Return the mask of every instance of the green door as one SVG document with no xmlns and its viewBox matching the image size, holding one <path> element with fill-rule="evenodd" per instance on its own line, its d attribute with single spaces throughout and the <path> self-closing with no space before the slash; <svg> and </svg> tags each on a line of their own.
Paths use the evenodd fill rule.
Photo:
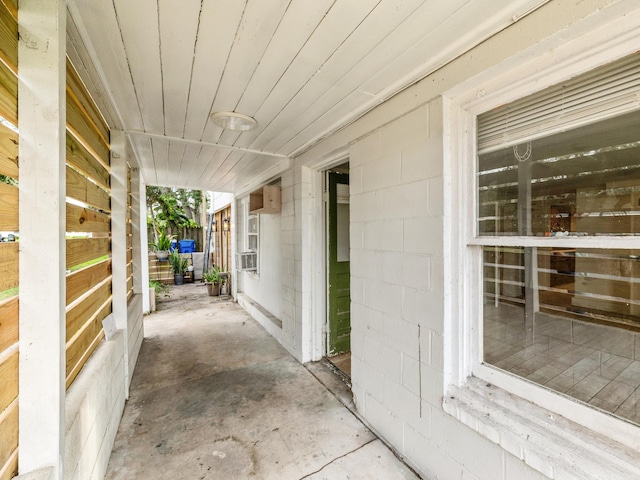
<svg viewBox="0 0 640 480">
<path fill-rule="evenodd" d="M 349 219 L 349 175 L 329 171 L 328 178 L 329 189 L 328 194 L 328 283 L 329 326 L 328 357 L 350 351 L 350 302 Z"/>
</svg>

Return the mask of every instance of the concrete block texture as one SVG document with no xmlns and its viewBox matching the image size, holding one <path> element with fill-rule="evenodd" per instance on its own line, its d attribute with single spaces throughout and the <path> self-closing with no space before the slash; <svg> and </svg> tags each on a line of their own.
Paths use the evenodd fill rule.
<svg viewBox="0 0 640 480">
<path fill-rule="evenodd" d="M 103 342 L 94 353 L 67 392 L 66 411 L 65 478 L 71 480 L 82 480 L 92 478 L 102 478 L 107 466 L 112 445 L 125 403 L 125 372 L 124 357 L 125 347 L 123 333 L 118 333 L 112 340 Z"/>
</svg>

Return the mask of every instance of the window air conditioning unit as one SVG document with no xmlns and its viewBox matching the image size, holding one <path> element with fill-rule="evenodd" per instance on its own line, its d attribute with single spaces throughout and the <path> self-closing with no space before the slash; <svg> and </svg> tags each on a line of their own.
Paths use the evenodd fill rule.
<svg viewBox="0 0 640 480">
<path fill-rule="evenodd" d="M 240 253 L 236 253 L 236 269 L 239 271 L 257 271 L 257 252 L 242 252 Z"/>
</svg>

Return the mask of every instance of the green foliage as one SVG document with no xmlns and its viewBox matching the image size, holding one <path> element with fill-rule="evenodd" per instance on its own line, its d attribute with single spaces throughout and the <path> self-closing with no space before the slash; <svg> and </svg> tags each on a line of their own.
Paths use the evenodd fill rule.
<svg viewBox="0 0 640 480">
<path fill-rule="evenodd" d="M 174 275 L 178 275 L 183 274 L 187 271 L 188 265 L 188 259 L 182 257 L 180 253 L 176 250 L 173 250 L 169 255 L 169 262 L 173 270 Z"/>
<path fill-rule="evenodd" d="M 147 206 L 149 214 L 148 219 L 156 229 L 165 229 L 169 231 L 174 231 L 179 228 L 200 227 L 198 221 L 200 218 L 202 203 L 202 192 L 198 190 L 182 189 L 149 186 L 147 189 Z"/>
<path fill-rule="evenodd" d="M 213 268 L 203 274 L 203 278 L 205 282 L 212 283 L 218 283 L 220 280 L 220 271 L 217 267 L 213 267 Z"/>
<path fill-rule="evenodd" d="M 165 230 L 158 230 L 158 238 L 156 242 L 150 242 L 149 245 L 157 251 L 169 251 L 171 247 L 172 242 L 176 237 L 173 235 L 167 235 Z"/>
<path fill-rule="evenodd" d="M 150 280 L 149 283 L 149 287 L 154 289 L 155 294 L 158 295 L 162 294 L 168 291 L 168 286 L 156 280 Z"/>
<path fill-rule="evenodd" d="M 19 291 L 19 287 L 15 287 L 7 290 L 1 291 L 0 292 L 0 301 L 2 301 L 15 296 L 18 295 Z"/>
<path fill-rule="evenodd" d="M 18 185 L 18 181 L 14 178 L 4 175 L 0 174 L 0 183 L 3 183 L 11 185 L 16 186 Z"/>
</svg>

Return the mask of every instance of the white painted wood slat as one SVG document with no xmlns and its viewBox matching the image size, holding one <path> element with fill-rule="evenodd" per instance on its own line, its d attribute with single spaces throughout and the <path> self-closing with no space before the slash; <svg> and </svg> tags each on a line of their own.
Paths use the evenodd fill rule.
<svg viewBox="0 0 640 480">
<path fill-rule="evenodd" d="M 234 111 L 241 97 L 253 75 L 269 43 L 281 20 L 283 14 L 290 0 L 271 0 L 267 2 L 247 2 L 235 40 L 211 111 Z M 207 141 L 218 141 L 226 143 L 219 129 L 210 120 L 207 125 L 203 139 Z"/>
<path fill-rule="evenodd" d="M 160 63 L 160 53 L 157 4 L 157 0 L 114 0 L 115 9 L 118 14 L 118 21 L 124 43 L 124 47 L 129 57 L 129 63 L 139 105 L 143 118 L 143 129 L 154 132 L 164 132 L 162 88 L 162 75 Z"/>
<path fill-rule="evenodd" d="M 184 133 L 185 119 L 193 65 L 195 45 L 198 31 L 201 4 L 200 0 L 183 0 L 177 3 L 173 0 L 158 0 L 160 32 L 160 44 L 164 109 L 165 134 L 169 136 L 176 136 L 181 137 Z"/>
<path fill-rule="evenodd" d="M 121 38 L 112 2 L 103 0 L 78 0 L 69 4 L 68 7 L 79 33 L 84 41 L 91 40 L 85 46 L 90 56 L 100 60 L 95 62 L 99 72 L 103 72 L 107 85 L 106 94 L 116 100 L 116 117 L 128 128 L 142 128 L 142 119 L 129 70 L 126 54 Z"/>
<path fill-rule="evenodd" d="M 211 112 L 212 105 L 220 83 L 244 8 L 245 2 L 237 0 L 219 0 L 215 2 L 209 1 L 203 2 L 193 68 L 193 80 L 189 94 L 186 124 L 184 130 L 185 138 L 201 140 Z M 220 129 L 211 136 L 218 139 Z"/>
<path fill-rule="evenodd" d="M 359 27 L 323 67 L 322 74 L 328 77 L 323 81 L 315 78 L 300 91 L 288 106 L 288 111 L 281 114 L 273 128 L 281 133 L 267 144 L 266 148 L 277 150 L 285 144 L 293 151 L 302 144 L 298 138 L 296 142 L 289 142 L 299 133 L 339 105 L 352 104 L 342 102 L 347 96 L 361 99 L 355 110 L 347 111 L 341 109 L 324 118 L 325 123 L 333 124 L 347 116 L 353 116 L 355 112 L 363 112 L 378 101 L 374 96 L 377 92 L 361 87 L 367 80 L 383 71 L 391 81 L 399 72 L 387 68 L 427 32 L 436 28 L 442 21 L 456 12 L 465 0 L 456 0 L 452 2 L 411 4 L 405 9 L 395 11 L 387 4 L 381 4 Z M 297 132 L 287 131 L 287 139 L 282 133 L 282 124 L 289 123 L 295 116 L 300 127 Z M 397 22 L 386 21 L 395 13 L 398 24 L 406 23 L 409 27 L 396 28 Z M 425 56 L 420 62 L 427 61 L 431 52 L 424 52 Z M 354 91 L 360 90 L 360 94 L 354 96 Z"/>
</svg>

